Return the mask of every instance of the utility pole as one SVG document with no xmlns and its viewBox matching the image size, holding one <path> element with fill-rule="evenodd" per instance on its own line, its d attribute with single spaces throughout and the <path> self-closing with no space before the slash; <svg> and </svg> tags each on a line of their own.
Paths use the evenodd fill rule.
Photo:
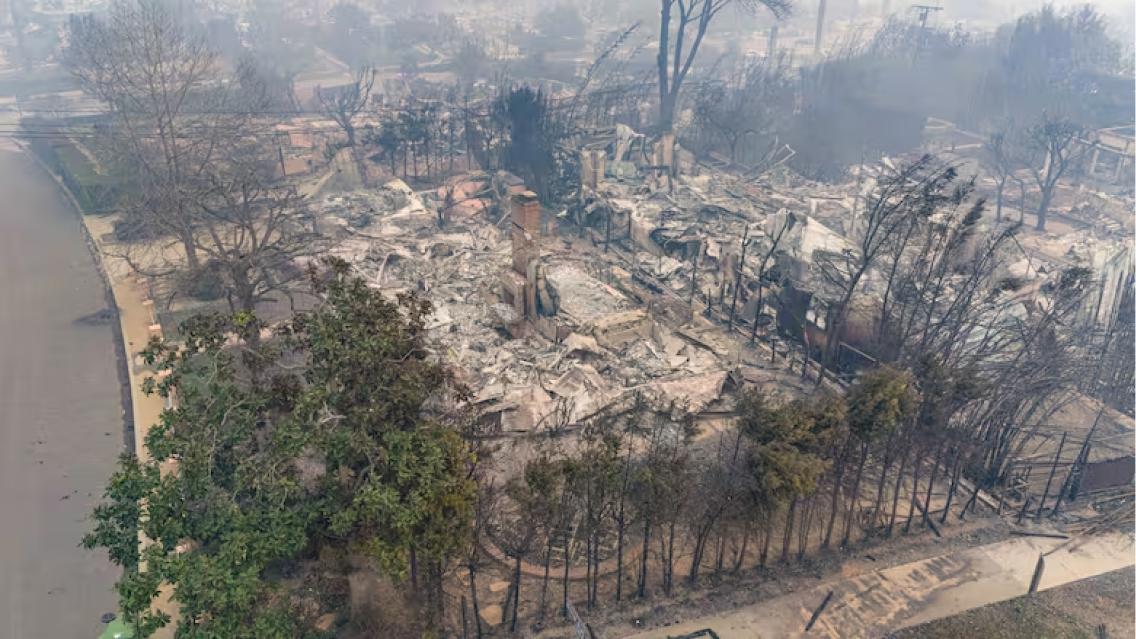
<svg viewBox="0 0 1136 639">
<path fill-rule="evenodd" d="M 827 4 L 827 0 L 819 0 L 814 46 L 814 53 L 819 55 L 822 43 L 823 27 Z"/>
<path fill-rule="evenodd" d="M 943 10 L 943 6 L 931 5 L 912 5 L 911 8 L 919 12 L 920 34 L 919 44 L 914 53 L 917 58 L 926 41 L 926 25 L 929 15 L 933 11 L 939 11 Z"/>
<path fill-rule="evenodd" d="M 926 25 L 930 12 L 943 10 L 943 6 L 931 5 L 912 5 L 912 8 L 919 12 L 919 19 L 921 31 L 926 29 Z"/>
</svg>

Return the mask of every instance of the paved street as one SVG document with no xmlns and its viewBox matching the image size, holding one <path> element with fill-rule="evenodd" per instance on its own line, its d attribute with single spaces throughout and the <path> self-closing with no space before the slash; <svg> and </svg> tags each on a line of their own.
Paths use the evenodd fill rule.
<svg viewBox="0 0 1136 639">
<path fill-rule="evenodd" d="M 123 444 L 120 395 L 111 325 L 105 321 L 76 321 L 106 308 L 103 290 L 74 214 L 49 178 L 25 155 L 0 148 L 0 506 L 0 637 L 16 639 L 93 639 L 100 631 L 99 615 L 116 609 L 112 587 L 117 571 L 102 555 L 76 547 L 89 525 L 86 517 L 99 496 Z"/>
</svg>

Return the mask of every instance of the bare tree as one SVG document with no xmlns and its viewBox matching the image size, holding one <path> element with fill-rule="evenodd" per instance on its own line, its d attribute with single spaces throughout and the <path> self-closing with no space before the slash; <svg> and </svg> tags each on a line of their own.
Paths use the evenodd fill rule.
<svg viewBox="0 0 1136 639">
<path fill-rule="evenodd" d="M 656 559 L 661 568 L 663 589 L 669 593 L 673 582 L 673 565 L 676 529 L 690 487 L 691 471 L 689 443 L 696 432 L 693 416 L 672 407 L 654 420 L 642 434 L 644 450 L 634 469 L 629 490 L 631 508 L 641 526 L 641 547 L 636 579 L 636 597 L 647 597 L 652 543 L 658 541 L 659 550 Z"/>
<path fill-rule="evenodd" d="M 329 88 L 317 87 L 316 92 L 322 112 L 337 123 L 343 130 L 347 137 L 347 146 L 356 147 L 356 138 L 355 119 L 370 103 L 376 78 L 376 71 L 371 66 L 363 66 L 355 70 L 353 80 L 345 85 Z"/>
<path fill-rule="evenodd" d="M 1023 147 L 1028 168 L 1040 190 L 1040 201 L 1038 206 L 1036 227 L 1040 232 L 1045 230 L 1046 219 L 1057 185 L 1069 168 L 1078 165 L 1092 147 L 1081 140 L 1085 133 L 1084 128 L 1065 118 L 1055 118 L 1043 113 L 1041 121 L 1025 130 L 1026 143 Z"/>
<path fill-rule="evenodd" d="M 557 497 L 560 492 L 559 483 L 564 478 L 560 462 L 544 455 L 526 462 L 522 473 L 506 485 L 505 492 L 515 507 L 515 519 L 503 527 L 503 539 L 509 556 L 514 559 L 512 580 L 503 609 L 508 612 L 509 632 L 516 632 L 521 596 L 522 562 L 526 554 L 533 550 L 543 532 L 546 542 L 541 544 L 546 550 L 546 575 L 548 567 L 547 561 L 551 537 L 549 530 L 551 524 L 557 517 Z"/>
<path fill-rule="evenodd" d="M 955 188 L 956 168 L 938 163 L 932 156 L 927 155 L 880 177 L 866 203 L 855 233 L 855 248 L 832 254 L 822 254 L 816 265 L 825 284 L 831 291 L 818 385 L 824 377 L 826 368 L 833 366 L 852 300 L 865 276 L 905 234 L 918 218 L 927 218 L 946 202 L 959 201 L 967 194 Z"/>
<path fill-rule="evenodd" d="M 199 199 L 198 231 L 194 234 L 196 250 L 207 257 L 220 278 L 223 291 L 234 311 L 253 311 L 258 303 L 277 292 L 292 299 L 292 285 L 304 272 L 298 260 L 318 254 L 322 243 L 313 218 L 295 187 L 285 184 L 272 184 L 254 159 L 259 148 L 251 151 L 247 161 L 224 164 L 209 176 L 210 187 Z"/>
<path fill-rule="evenodd" d="M 195 217 L 193 202 L 204 171 L 232 136 L 232 128 L 241 118 L 231 101 L 234 96 L 220 85 L 217 58 L 201 38 L 187 32 L 165 3 L 148 0 L 117 0 L 105 16 L 72 16 L 69 25 L 69 44 L 64 56 L 66 64 L 85 91 L 109 105 L 114 118 L 105 135 L 108 162 L 117 164 L 124 174 L 132 176 L 126 213 L 152 234 L 175 236 L 181 244 L 187 266 L 194 271 L 200 266 L 194 239 Z"/>
<path fill-rule="evenodd" d="M 986 161 L 989 170 L 995 182 L 995 218 L 1000 221 L 1002 217 L 1005 185 L 1017 166 L 1014 160 L 1014 155 L 1010 149 L 1011 139 L 1015 134 L 1011 126 L 1007 125 L 1003 130 L 992 132 L 984 143 L 984 148 L 987 154 Z"/>
<path fill-rule="evenodd" d="M 739 8 L 751 11 L 763 6 L 779 18 L 789 14 L 791 6 L 790 0 L 660 0 L 660 17 L 657 62 L 659 101 L 659 124 L 662 130 L 669 131 L 673 128 L 676 105 L 681 87 L 691 68 L 706 34 L 713 20 L 729 5 L 734 4 Z"/>
<path fill-rule="evenodd" d="M 765 156 L 775 147 L 779 146 L 779 136 L 787 126 L 787 119 L 793 110 L 795 96 L 788 58 L 782 55 L 746 63 L 730 78 L 723 82 L 709 82 L 699 89 L 695 102 L 695 127 L 702 135 L 704 144 L 710 149 L 724 143 L 732 163 L 741 161 L 740 156 Z M 753 153 L 747 153 L 752 143 Z"/>
</svg>

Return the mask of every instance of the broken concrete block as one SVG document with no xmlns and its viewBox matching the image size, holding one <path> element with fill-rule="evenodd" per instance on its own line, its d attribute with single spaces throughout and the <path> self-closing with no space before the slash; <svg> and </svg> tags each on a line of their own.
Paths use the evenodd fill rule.
<svg viewBox="0 0 1136 639">
<path fill-rule="evenodd" d="M 599 345 L 612 350 L 618 350 L 630 342 L 647 338 L 651 335 L 651 321 L 644 309 L 635 309 L 627 311 L 610 314 L 595 321 L 593 329 L 593 333 Z"/>
</svg>

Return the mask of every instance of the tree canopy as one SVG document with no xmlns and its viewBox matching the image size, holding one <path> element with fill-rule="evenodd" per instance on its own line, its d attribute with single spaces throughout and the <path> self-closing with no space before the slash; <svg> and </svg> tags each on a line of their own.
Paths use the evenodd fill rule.
<svg viewBox="0 0 1136 639">
<path fill-rule="evenodd" d="M 315 281 L 323 303 L 275 330 L 274 339 L 252 339 L 263 327 L 253 314 L 196 317 L 185 324 L 180 349 L 155 340 L 146 351 L 146 360 L 167 375 L 147 382 L 146 391 L 177 399 L 145 437 L 149 460 L 124 457 L 94 515 L 95 527 L 83 540 L 84 546 L 106 548 L 112 561 L 126 569 L 117 586 L 123 615 L 145 637 L 170 620 L 151 608 L 161 583 L 169 584 L 179 611 L 177 637 L 303 637 L 326 606 L 297 585 L 308 564 L 326 548 L 374 561 L 393 580 L 404 577 L 415 558 L 436 569 L 466 545 L 476 490 L 469 471 L 474 459 L 447 400 L 464 396 L 446 366 L 430 356 L 423 339 L 429 304 L 408 296 L 392 302 L 348 273 L 344 264 L 333 263 L 327 279 Z M 150 541 L 138 548 L 138 530 Z"/>
<path fill-rule="evenodd" d="M 751 390 L 739 402 L 738 428 L 748 444 L 747 463 L 752 481 L 751 496 L 758 506 L 772 511 L 793 497 L 813 493 L 827 464 L 819 453 L 827 441 L 842 421 L 846 409 L 840 399 L 833 397 L 824 397 L 811 401 L 797 400 L 777 406 L 759 391 Z"/>
</svg>

